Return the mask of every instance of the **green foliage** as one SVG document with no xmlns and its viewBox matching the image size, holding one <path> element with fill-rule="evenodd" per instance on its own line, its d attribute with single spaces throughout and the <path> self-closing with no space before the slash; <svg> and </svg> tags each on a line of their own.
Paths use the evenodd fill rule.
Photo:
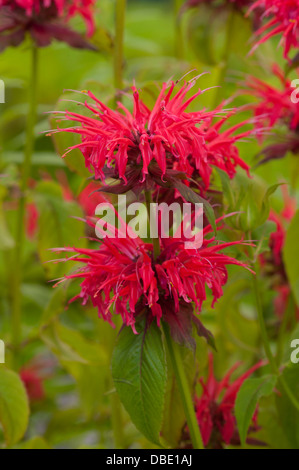
<svg viewBox="0 0 299 470">
<path fill-rule="evenodd" d="M 299 246 L 298 242 L 299 236 L 299 212 L 298 210 L 293 219 L 287 232 L 286 239 L 283 252 L 284 256 L 284 260 L 286 268 L 287 273 L 297 305 L 299 305 L 299 264 L 297 261 L 299 258 Z"/>
<path fill-rule="evenodd" d="M 237 396 L 235 406 L 235 410 L 239 433 L 242 445 L 245 445 L 247 434 L 250 424 L 258 403 L 261 397 L 269 396 L 272 393 L 277 381 L 277 377 L 272 375 L 256 378 L 247 378 L 242 385 Z"/>
<path fill-rule="evenodd" d="M 22 439 L 27 428 L 29 415 L 29 406 L 27 394 L 24 386 L 21 380 L 17 374 L 9 370 L 3 368 L 3 365 L 0 369 L 0 422 L 3 428 L 5 440 L 7 446 L 12 446 Z"/>
<path fill-rule="evenodd" d="M 160 444 L 160 433 L 162 426 L 167 374 L 166 359 L 161 332 L 154 322 L 146 328 L 144 322 L 137 329 L 139 335 L 135 335 L 129 327 L 126 327 L 120 332 L 118 341 L 113 353 L 112 366 L 112 374 L 116 389 L 122 402 L 129 414 L 134 424 L 149 440 L 158 445 Z"/>
</svg>

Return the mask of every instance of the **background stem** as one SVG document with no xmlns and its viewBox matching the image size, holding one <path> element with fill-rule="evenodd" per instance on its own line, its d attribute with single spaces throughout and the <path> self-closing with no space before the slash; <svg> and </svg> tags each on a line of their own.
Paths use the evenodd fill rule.
<svg viewBox="0 0 299 470">
<path fill-rule="evenodd" d="M 184 49 L 183 38 L 182 27 L 180 17 L 180 12 L 182 4 L 182 0 L 173 0 L 174 4 L 175 27 L 175 55 L 177 59 L 182 60 L 184 56 Z"/>
<path fill-rule="evenodd" d="M 126 5 L 126 0 L 116 0 L 115 23 L 115 33 L 114 56 L 114 85 L 117 91 L 123 89 L 123 80 L 124 58 L 124 37 L 125 27 Z"/>
<path fill-rule="evenodd" d="M 35 138 L 34 130 L 36 121 L 37 107 L 36 97 L 38 68 L 38 50 L 36 46 L 32 44 L 31 55 L 31 72 L 29 84 L 29 105 L 26 135 L 26 140 L 20 187 L 20 196 L 16 227 L 15 248 L 13 268 L 12 313 L 12 343 L 14 348 L 16 360 L 21 339 L 21 303 L 22 297 L 21 293 L 22 271 L 22 262 L 25 228 L 26 194 L 31 171 L 32 155 L 34 150 Z"/>
<path fill-rule="evenodd" d="M 184 367 L 178 345 L 174 343 L 169 332 L 168 327 L 164 326 L 164 333 L 168 349 L 172 364 L 179 389 L 182 402 L 191 438 L 192 444 L 194 449 L 204 449 L 204 447 L 197 420 L 194 408 L 194 406 L 185 372 Z"/>
<path fill-rule="evenodd" d="M 214 103 L 212 109 L 215 109 L 220 104 L 222 96 L 223 84 L 226 77 L 228 66 L 230 56 L 233 37 L 234 22 L 235 16 L 235 12 L 233 7 L 232 7 L 227 20 L 226 37 L 223 55 L 221 62 L 219 66 L 219 76 L 217 82 L 218 88 L 216 88 Z"/>
</svg>

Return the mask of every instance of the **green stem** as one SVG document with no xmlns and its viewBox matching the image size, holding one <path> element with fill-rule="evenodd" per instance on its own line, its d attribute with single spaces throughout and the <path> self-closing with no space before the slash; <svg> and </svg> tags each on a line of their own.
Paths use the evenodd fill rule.
<svg viewBox="0 0 299 470">
<path fill-rule="evenodd" d="M 260 326 L 261 336 L 265 352 L 272 370 L 274 374 L 278 374 L 278 370 L 275 359 L 272 353 L 268 336 L 265 322 L 263 314 L 262 304 L 258 284 L 257 277 L 254 273 L 252 277 L 253 281 L 253 286 L 255 297 L 258 316 L 259 324 Z"/>
<path fill-rule="evenodd" d="M 125 26 L 126 4 L 126 0 L 116 0 L 115 23 L 115 33 L 114 56 L 114 85 L 117 90 L 123 90 L 123 79 L 124 57 L 124 38 Z"/>
<path fill-rule="evenodd" d="M 111 410 L 111 418 L 115 448 L 116 449 L 125 449 L 125 441 L 123 429 L 123 421 L 121 403 L 119 398 L 116 392 L 111 394 L 110 398 Z M 112 378 L 111 380 L 111 386 L 114 386 Z"/>
<path fill-rule="evenodd" d="M 276 358 L 277 365 L 279 366 L 282 360 L 284 344 L 285 334 L 287 330 L 292 317 L 292 315 L 295 309 L 295 305 L 293 296 L 291 295 L 289 299 L 287 307 L 285 312 L 284 313 L 282 322 L 280 326 L 279 334 L 278 338 L 278 342 Z"/>
<path fill-rule="evenodd" d="M 177 59 L 182 60 L 184 56 L 183 38 L 182 27 L 180 17 L 180 11 L 182 4 L 182 0 L 173 0 L 174 2 L 175 27 L 175 54 Z"/>
<path fill-rule="evenodd" d="M 213 108 L 214 109 L 220 104 L 221 100 L 223 87 L 223 83 L 226 77 L 230 55 L 233 37 L 233 33 L 235 14 L 234 8 L 232 7 L 227 21 L 226 38 L 223 55 L 222 60 L 219 66 L 220 71 L 219 69 L 218 86 L 220 86 L 216 90 Z"/>
<path fill-rule="evenodd" d="M 17 219 L 17 227 L 15 243 L 15 250 L 13 267 L 14 271 L 13 286 L 12 313 L 12 341 L 16 357 L 21 339 L 21 300 L 22 264 L 23 247 L 24 243 L 25 226 L 26 192 L 31 171 L 32 154 L 34 150 L 35 138 L 34 130 L 36 121 L 37 107 L 36 95 L 38 68 L 38 50 L 33 44 L 31 59 L 31 73 L 29 85 L 29 109 L 27 121 L 26 140 L 23 166 L 22 171 L 20 189 L 20 198 Z"/>
<path fill-rule="evenodd" d="M 204 447 L 197 420 L 194 408 L 194 406 L 187 379 L 184 367 L 178 345 L 173 342 L 168 327 L 164 325 L 164 333 L 167 345 L 168 350 L 179 389 L 182 402 L 191 438 L 192 444 L 194 449 L 204 449 Z"/>
</svg>

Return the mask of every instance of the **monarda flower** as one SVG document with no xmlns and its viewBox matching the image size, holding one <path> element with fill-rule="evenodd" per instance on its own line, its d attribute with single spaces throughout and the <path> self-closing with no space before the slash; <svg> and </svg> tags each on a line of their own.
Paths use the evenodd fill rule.
<svg viewBox="0 0 299 470">
<path fill-rule="evenodd" d="M 151 189 L 170 181 L 172 177 L 172 171 L 177 169 L 187 175 L 196 173 L 203 181 L 206 189 L 209 188 L 212 169 L 216 167 L 220 168 L 232 178 L 235 174 L 238 166 L 248 171 L 248 166 L 240 157 L 235 143 L 245 135 L 233 135 L 239 126 L 227 131 L 221 129 L 221 123 L 212 124 L 212 119 L 217 120 L 217 116 L 223 114 L 225 110 L 219 109 L 209 112 L 205 110 L 194 112 L 187 112 L 188 106 L 204 91 L 200 90 L 188 99 L 187 94 L 196 83 L 196 78 L 184 84 L 175 94 L 176 83 L 164 84 L 154 107 L 151 111 L 143 102 L 137 89 L 133 87 L 134 108 L 132 113 L 120 102 L 116 111 L 110 109 L 90 92 L 86 93 L 93 103 L 84 102 L 84 106 L 91 116 L 66 111 L 55 113 L 63 116 L 64 120 L 78 122 L 79 126 L 56 130 L 51 132 L 69 132 L 81 135 L 81 142 L 67 150 L 79 148 L 84 156 L 86 167 L 94 174 L 96 179 L 104 180 L 108 177 L 123 180 L 119 191 Z"/>
<path fill-rule="evenodd" d="M 233 366 L 219 383 L 214 376 L 213 363 L 213 355 L 209 354 L 209 373 L 206 381 L 202 378 L 200 381 L 203 391 L 201 396 L 195 398 L 195 408 L 198 422 L 205 447 L 220 449 L 229 444 L 236 445 L 240 445 L 240 440 L 234 413 L 235 401 L 240 388 L 244 381 L 257 369 L 261 367 L 262 363 L 258 363 L 237 379 L 231 383 L 231 376 L 239 366 L 239 363 Z M 257 411 L 256 409 L 249 431 L 251 433 L 258 430 L 257 421 Z M 246 443 L 259 444 L 255 440 L 248 438 Z"/>
<path fill-rule="evenodd" d="M 254 96 L 258 101 L 252 105 L 256 117 L 258 118 L 255 122 L 257 126 L 263 126 L 272 128 L 279 121 L 287 126 L 292 131 L 296 131 L 299 125 L 299 105 L 291 98 L 296 91 L 292 85 L 292 81 L 288 79 L 278 65 L 273 65 L 272 70 L 273 74 L 278 78 L 281 84 L 280 88 L 275 87 L 253 76 L 249 77 L 246 82 L 246 86 L 251 96 Z"/>
<path fill-rule="evenodd" d="M 184 238 L 160 238 L 161 253 L 155 259 L 152 244 L 144 242 L 123 225 L 121 229 L 116 229 L 117 238 L 106 237 L 97 249 L 63 248 L 52 251 L 74 253 L 71 257 L 61 261 L 71 261 L 82 265 L 77 271 L 65 276 L 59 283 L 67 279 L 82 279 L 81 292 L 72 300 L 79 299 L 85 304 L 91 299 L 93 306 L 98 309 L 99 316 L 113 325 L 112 318 L 112 307 L 115 314 L 121 315 L 124 324 L 131 327 L 136 334 L 135 323 L 138 316 L 145 313 L 150 320 L 156 319 L 158 326 L 162 319 L 169 323 L 174 337 L 183 343 L 185 334 L 184 327 L 192 330 L 193 312 L 192 302 L 199 313 L 206 298 L 206 287 L 211 291 L 212 307 L 223 294 L 223 287 L 228 280 L 227 265 L 243 266 L 248 269 L 247 265 L 221 252 L 225 249 L 243 242 L 218 243 L 213 237 L 206 238 L 212 230 L 210 226 L 203 228 L 203 243 L 200 249 L 187 249 Z M 196 322 L 199 332 L 203 327 Z"/>
<path fill-rule="evenodd" d="M 258 131 L 264 127 L 272 129 L 278 124 L 283 125 L 286 129 L 286 133 L 281 140 L 278 134 L 274 143 L 265 147 L 262 152 L 263 159 L 262 162 L 282 158 L 289 152 L 296 154 L 299 152 L 299 107 L 297 102 L 296 90 L 292 85 L 292 81 L 286 78 L 282 70 L 275 64 L 272 70 L 279 80 L 281 84 L 280 88 L 272 86 L 265 82 L 254 77 L 249 77 L 246 82 L 246 86 L 250 95 L 255 97 L 258 101 L 251 105 L 255 115 L 255 124 L 259 140 L 263 141 L 263 131 Z"/>
<path fill-rule="evenodd" d="M 92 35 L 95 29 L 93 15 L 93 8 L 95 4 L 95 0 L 77 0 L 73 1 L 65 0 L 0 0 L 1 13 L 0 14 L 0 51 L 9 46 L 19 46 L 24 40 L 28 32 L 30 34 L 37 47 L 44 47 L 49 45 L 53 39 L 65 42 L 71 46 L 77 48 L 81 48 L 96 49 L 78 33 L 69 28 L 68 21 L 76 15 L 80 15 L 86 23 L 88 36 Z"/>
<path fill-rule="evenodd" d="M 299 7 L 298 0 L 256 0 L 250 8 L 248 14 L 257 9 L 263 9 L 263 17 L 267 18 L 267 22 L 256 32 L 256 36 L 260 38 L 256 43 L 252 50 L 252 52 L 261 44 L 267 41 L 268 39 L 277 35 L 282 35 L 281 42 L 284 46 L 284 57 L 289 59 L 289 53 L 292 48 L 298 49 L 299 45 Z"/>
</svg>

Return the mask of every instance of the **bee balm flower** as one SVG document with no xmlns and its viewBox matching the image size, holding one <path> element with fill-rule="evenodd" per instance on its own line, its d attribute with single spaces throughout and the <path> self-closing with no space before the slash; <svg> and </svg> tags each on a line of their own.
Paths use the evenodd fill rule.
<svg viewBox="0 0 299 470">
<path fill-rule="evenodd" d="M 241 262 L 222 253 L 223 249 L 242 242 L 218 243 L 212 238 L 208 239 L 204 238 L 213 230 L 208 226 L 203 229 L 204 240 L 201 249 L 187 249 L 182 238 L 168 238 L 160 240 L 161 254 L 155 259 L 153 253 L 153 245 L 144 242 L 139 238 L 105 238 L 98 249 L 62 248 L 54 251 L 74 253 L 68 260 L 83 265 L 77 271 L 66 276 L 61 281 L 78 278 L 82 279 L 81 291 L 73 300 L 82 299 L 84 305 L 91 299 L 93 306 L 98 308 L 99 316 L 113 325 L 111 307 L 114 306 L 114 313 L 122 316 L 123 323 L 135 330 L 136 317 L 142 313 L 147 313 L 151 319 L 155 318 L 159 326 L 161 318 L 169 323 L 174 335 L 181 338 L 184 333 L 174 331 L 179 324 L 184 328 L 184 322 L 188 323 L 194 313 L 191 306 L 191 317 L 188 307 L 191 303 L 195 304 L 197 312 L 201 311 L 203 301 L 206 300 L 206 286 L 210 289 L 213 298 L 212 305 L 223 295 L 223 287 L 226 283 L 228 278 L 227 265 L 247 266 Z"/>
<path fill-rule="evenodd" d="M 262 8 L 264 12 L 263 17 L 267 18 L 268 22 L 257 31 L 256 35 L 261 38 L 257 42 L 252 51 L 252 52 L 261 44 L 265 42 L 270 38 L 277 35 L 282 35 L 281 43 L 284 45 L 284 57 L 289 59 L 289 53 L 292 48 L 298 49 L 299 43 L 299 7 L 298 0 L 256 0 L 250 8 L 249 12 L 253 11 L 258 8 Z"/>
<path fill-rule="evenodd" d="M 220 382 L 215 379 L 213 368 L 213 357 L 210 353 L 209 360 L 209 373 L 206 382 L 201 378 L 200 382 L 202 386 L 203 392 L 200 398 L 196 398 L 195 403 L 196 414 L 203 439 L 205 447 L 222 448 L 224 444 L 240 444 L 240 440 L 235 418 L 234 413 L 234 408 L 237 395 L 242 384 L 252 373 L 262 365 L 261 363 L 256 364 L 244 374 L 230 384 L 231 376 L 240 364 L 236 364 L 225 376 Z M 256 409 L 249 432 L 257 431 L 257 411 Z M 249 437 L 246 442 L 250 443 L 252 441 Z M 223 391 L 224 395 L 221 398 Z"/>
<path fill-rule="evenodd" d="M 0 18 L 0 50 L 4 50 L 8 46 L 17 46 L 23 42 L 28 31 L 38 47 L 43 47 L 49 45 L 53 39 L 65 42 L 73 47 L 95 49 L 81 35 L 69 28 L 68 23 L 71 18 L 76 15 L 80 15 L 84 20 L 87 26 L 88 37 L 92 35 L 94 31 L 93 7 L 95 4 L 95 0 L 76 0 L 72 2 L 68 0 L 0 0 L 1 13 Z"/>
<path fill-rule="evenodd" d="M 52 132 L 68 132 L 80 134 L 82 142 L 69 149 L 67 153 L 76 148 L 81 149 L 87 168 L 95 174 L 95 178 L 105 180 L 106 176 L 122 180 L 127 191 L 141 184 L 154 188 L 158 184 L 168 179 L 168 171 L 176 169 L 189 175 L 192 169 L 204 182 L 206 189 L 209 187 L 212 168 L 219 167 L 232 178 L 238 166 L 248 170 L 248 166 L 240 159 L 235 142 L 245 135 L 234 136 L 232 131 L 222 131 L 221 124 L 211 125 L 212 119 L 225 112 L 219 109 L 209 112 L 205 110 L 194 112 L 187 112 L 187 108 L 195 98 L 202 94 L 202 89 L 188 99 L 187 94 L 196 83 L 196 78 L 184 84 L 174 95 L 176 84 L 172 81 L 169 86 L 165 82 L 152 111 L 144 104 L 137 89 L 133 87 L 134 108 L 132 113 L 119 102 L 117 111 L 110 109 L 90 92 L 86 93 L 93 103 L 84 102 L 85 109 L 91 112 L 91 116 L 84 115 L 67 111 L 62 113 L 64 120 L 77 122 L 79 126 L 56 130 Z M 57 117 L 62 114 L 57 112 Z"/>
</svg>

